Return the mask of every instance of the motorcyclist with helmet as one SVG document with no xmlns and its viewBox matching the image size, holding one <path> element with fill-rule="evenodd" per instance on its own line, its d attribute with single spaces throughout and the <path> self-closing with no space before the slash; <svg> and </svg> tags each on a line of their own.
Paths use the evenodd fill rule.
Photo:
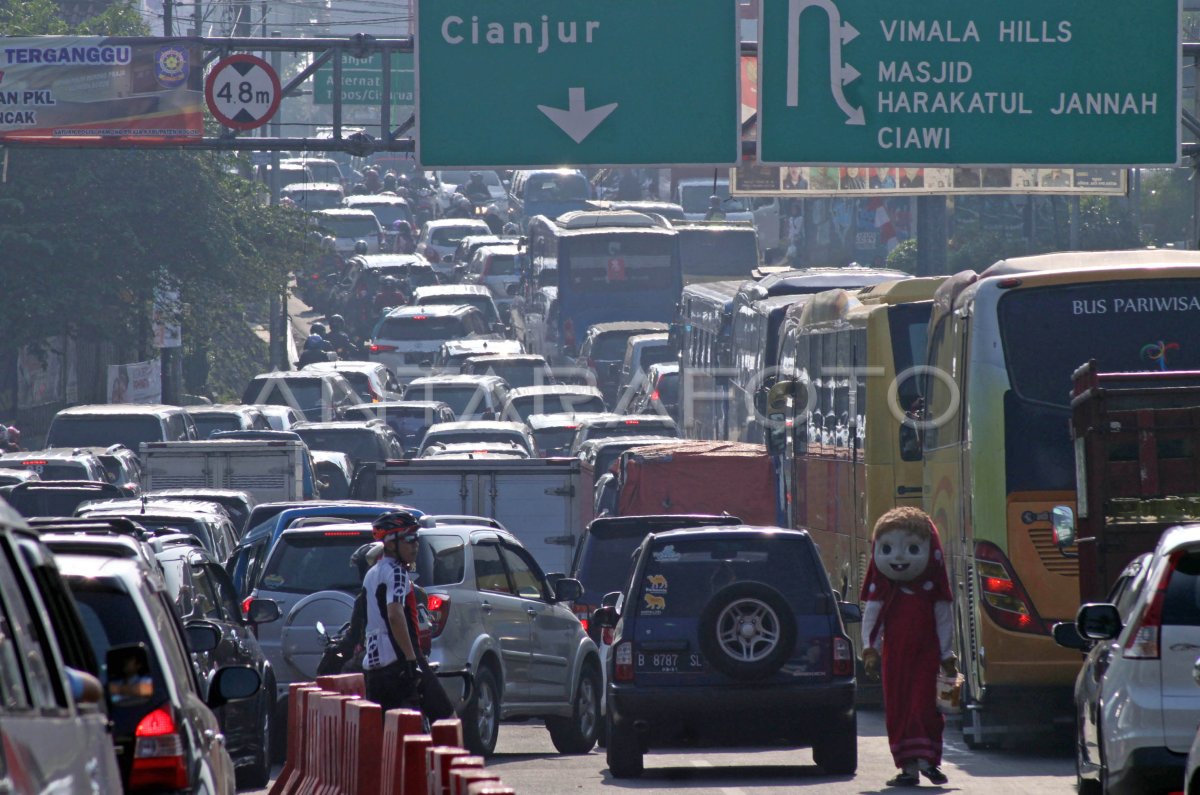
<svg viewBox="0 0 1200 795">
<path fill-rule="evenodd" d="M 416 243 L 411 225 L 409 222 L 403 219 L 399 219 L 393 222 L 392 227 L 396 232 L 393 244 L 393 251 L 397 254 L 414 254 L 416 251 Z"/>
<path fill-rule="evenodd" d="M 357 347 L 346 330 L 346 322 L 343 316 L 335 313 L 326 319 L 329 324 L 330 330 L 326 337 L 340 358 L 345 359 L 357 359 L 358 352 Z"/>
<path fill-rule="evenodd" d="M 302 368 L 309 364 L 319 362 L 326 362 L 330 360 L 325 348 L 325 340 L 319 335 L 311 333 L 304 343 L 303 349 L 297 362 L 298 368 Z"/>
<path fill-rule="evenodd" d="M 355 241 L 354 248 L 354 256 L 361 256 L 369 254 L 369 247 L 366 241 L 362 239 Z"/>
<path fill-rule="evenodd" d="M 491 200 L 491 194 L 483 179 L 482 172 L 475 171 L 470 174 L 469 181 L 462 185 L 458 186 L 457 193 L 463 195 L 475 205 L 481 205 L 486 203 Z"/>
<path fill-rule="evenodd" d="M 380 288 L 373 301 L 375 317 L 379 317 L 380 313 L 389 308 L 406 305 L 409 299 L 401 286 L 400 280 L 393 276 L 384 276 L 381 281 Z"/>
<path fill-rule="evenodd" d="M 398 183 L 397 178 L 394 172 L 389 171 L 384 175 L 382 183 L 383 191 L 395 193 Z"/>
<path fill-rule="evenodd" d="M 373 537 L 383 545 L 382 557 L 366 574 L 363 584 L 366 617 L 365 648 L 363 663 L 366 698 L 379 704 L 383 710 L 419 705 L 419 684 L 418 665 L 422 662 L 417 637 L 417 619 L 414 586 L 419 527 L 416 517 L 408 511 L 393 511 L 380 516 L 372 522 Z"/>
<path fill-rule="evenodd" d="M 464 195 L 460 194 L 456 194 L 452 200 L 450 208 L 446 213 L 446 218 L 459 218 L 468 219 L 474 217 L 474 209 L 470 200 Z"/>
</svg>

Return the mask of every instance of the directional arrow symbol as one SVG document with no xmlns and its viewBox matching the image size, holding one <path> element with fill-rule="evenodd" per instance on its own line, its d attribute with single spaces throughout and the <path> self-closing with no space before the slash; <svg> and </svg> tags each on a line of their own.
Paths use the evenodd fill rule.
<svg viewBox="0 0 1200 795">
<path fill-rule="evenodd" d="M 859 31 L 848 22 L 843 22 L 841 26 L 841 40 L 842 44 L 848 43 L 860 35 Z"/>
<path fill-rule="evenodd" d="M 536 107 L 578 144 L 588 137 L 595 128 L 617 108 L 617 102 L 586 110 L 584 87 L 572 87 L 568 89 L 569 98 L 567 110 L 541 105 Z"/>
<path fill-rule="evenodd" d="M 841 80 L 843 85 L 847 85 L 862 76 L 861 73 L 851 65 L 846 64 L 842 66 L 841 75 Z"/>
<path fill-rule="evenodd" d="M 837 105 L 847 117 L 845 124 L 856 126 L 865 125 L 865 114 L 862 108 L 851 105 L 843 90 L 843 86 L 860 77 L 860 73 L 850 65 L 842 63 L 841 46 L 858 36 L 859 32 L 847 22 L 842 22 L 840 12 L 834 0 L 789 0 L 788 13 L 788 37 L 786 103 L 788 107 L 797 107 L 799 103 L 800 19 L 801 13 L 811 5 L 824 10 L 828 18 L 830 91 Z"/>
</svg>

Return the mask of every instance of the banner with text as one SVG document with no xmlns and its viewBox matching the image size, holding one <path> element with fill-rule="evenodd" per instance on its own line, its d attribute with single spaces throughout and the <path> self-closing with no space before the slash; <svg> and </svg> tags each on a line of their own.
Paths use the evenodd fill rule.
<svg viewBox="0 0 1200 795">
<path fill-rule="evenodd" d="M 202 138 L 204 123 L 203 66 L 199 47 L 178 39 L 111 39 L 100 37 L 47 36 L 5 39 L 0 47 L 0 141 L 33 139 L 78 143 L 80 139 L 134 139 L 149 145 Z"/>
<path fill-rule="evenodd" d="M 1127 173 L 1124 169 L 1106 168 L 966 168 L 856 167 L 838 166 L 816 167 L 786 166 L 782 167 L 748 163 L 731 170 L 731 193 L 737 195 L 805 197 L 861 195 L 1026 194 L 1125 195 L 1127 188 Z"/>
<path fill-rule="evenodd" d="M 162 398 L 160 359 L 155 359 L 150 361 L 115 365 L 109 365 L 107 369 L 107 391 L 109 403 L 136 403 L 149 404 L 160 403 Z"/>
<path fill-rule="evenodd" d="M 344 105 L 380 105 L 383 97 L 383 85 L 382 54 L 378 54 L 362 59 L 344 56 L 341 75 L 341 100 Z M 392 106 L 411 107 L 414 103 L 414 69 L 412 53 L 392 53 L 390 94 Z M 333 103 L 334 91 L 333 66 L 328 64 L 318 69 L 313 79 L 313 104 L 328 105 Z"/>
</svg>

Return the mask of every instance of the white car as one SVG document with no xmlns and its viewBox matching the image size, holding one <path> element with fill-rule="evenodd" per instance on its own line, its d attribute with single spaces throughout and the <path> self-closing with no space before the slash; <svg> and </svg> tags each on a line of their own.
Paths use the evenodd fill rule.
<svg viewBox="0 0 1200 795">
<path fill-rule="evenodd" d="M 491 234 L 491 230 L 482 219 L 439 219 L 426 222 L 416 242 L 417 252 L 426 258 L 438 274 L 447 277 L 453 274 L 453 256 L 462 239 L 470 235 L 478 235 Z"/>
<path fill-rule="evenodd" d="M 380 253 L 385 237 L 384 231 L 375 213 L 370 210 L 339 207 L 315 211 L 313 214 L 317 228 L 334 237 L 336 251 L 344 256 L 354 254 L 355 246 L 360 240 L 366 242 L 368 248 L 367 253 Z"/>
<path fill-rule="evenodd" d="M 690 221 L 704 220 L 709 209 L 711 196 L 714 195 L 714 183 L 712 179 L 695 178 L 679 180 L 676 191 L 676 201 L 683 207 L 686 219 Z M 755 218 L 744 198 L 730 196 L 729 180 L 717 180 L 715 187 L 715 194 L 721 198 L 725 221 L 743 221 L 754 222 Z"/>
<path fill-rule="evenodd" d="M 1196 723 L 1200 710 L 1200 689 L 1192 677 L 1200 643 L 1200 525 L 1174 527 L 1163 534 L 1154 552 L 1140 556 L 1128 565 L 1114 585 L 1107 602 L 1082 605 L 1075 624 L 1078 646 L 1084 646 L 1087 654 L 1074 688 L 1078 727 L 1076 757 L 1080 793 L 1137 793 L 1178 792 L 1185 773 L 1186 759 L 1196 733 Z M 1073 645 L 1063 637 L 1064 624 L 1054 631 L 1061 645 Z"/>
</svg>

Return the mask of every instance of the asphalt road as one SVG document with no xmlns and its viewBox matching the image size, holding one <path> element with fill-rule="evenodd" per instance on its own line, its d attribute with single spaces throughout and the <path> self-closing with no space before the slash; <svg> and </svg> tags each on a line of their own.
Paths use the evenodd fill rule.
<svg viewBox="0 0 1200 795">
<path fill-rule="evenodd" d="M 884 783 L 895 774 L 880 711 L 859 711 L 859 767 L 855 777 L 829 777 L 813 764 L 809 750 L 747 749 L 731 751 L 716 749 L 649 753 L 645 758 L 646 772 L 640 779 L 613 779 L 608 773 L 603 748 L 581 756 L 557 755 L 541 723 L 503 724 L 496 752 L 487 767 L 498 772 L 505 784 L 521 795 L 610 795 L 619 790 L 686 793 L 690 795 L 795 795 L 806 790 L 817 795 L 863 794 L 902 791 L 888 789 Z M 1029 749 L 967 751 L 956 728 L 947 727 L 943 769 L 950 781 L 945 787 L 922 786 L 920 791 L 1011 795 L 1074 793 L 1074 766 L 1069 749 L 1060 741 L 1044 741 Z"/>
</svg>

